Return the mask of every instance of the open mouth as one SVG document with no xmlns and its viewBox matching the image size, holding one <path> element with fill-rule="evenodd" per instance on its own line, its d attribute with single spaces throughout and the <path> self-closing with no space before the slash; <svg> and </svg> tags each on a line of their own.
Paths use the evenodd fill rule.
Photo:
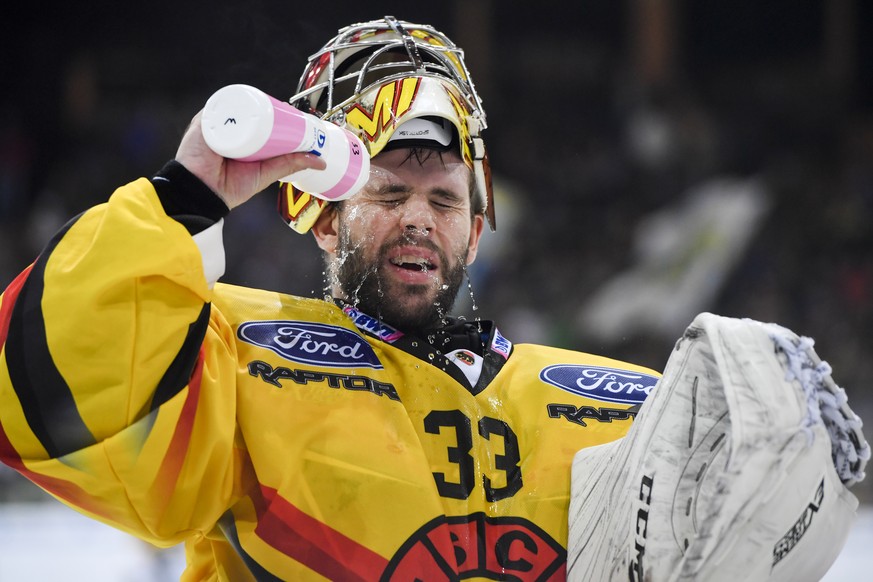
<svg viewBox="0 0 873 582">
<path fill-rule="evenodd" d="M 436 265 L 423 257 L 408 255 L 399 255 L 390 259 L 391 264 L 403 269 L 413 271 L 430 271 L 435 269 Z"/>
</svg>

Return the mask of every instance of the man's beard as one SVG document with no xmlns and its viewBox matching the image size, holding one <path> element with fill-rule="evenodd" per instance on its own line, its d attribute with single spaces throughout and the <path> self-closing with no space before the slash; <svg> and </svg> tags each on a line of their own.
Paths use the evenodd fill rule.
<svg viewBox="0 0 873 582">
<path fill-rule="evenodd" d="M 450 265 L 445 254 L 431 242 L 419 239 L 411 240 L 405 237 L 382 244 L 374 261 L 369 262 L 362 256 L 361 247 L 350 242 L 347 236 L 341 236 L 337 250 L 338 265 L 335 271 L 336 279 L 347 301 L 353 304 L 362 311 L 392 326 L 405 331 L 420 330 L 435 327 L 443 321 L 451 309 L 464 278 L 467 253 L 466 248 L 454 265 Z M 415 285 L 387 279 L 381 271 L 387 263 L 387 255 L 392 248 L 399 245 L 407 245 L 411 243 L 428 248 L 438 255 L 444 277 L 441 283 L 426 285 Z M 432 299 L 427 298 L 436 285 L 438 289 Z"/>
</svg>

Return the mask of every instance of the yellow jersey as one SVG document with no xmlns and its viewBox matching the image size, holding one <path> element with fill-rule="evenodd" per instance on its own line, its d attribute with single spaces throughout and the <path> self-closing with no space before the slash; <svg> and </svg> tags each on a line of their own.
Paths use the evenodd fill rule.
<svg viewBox="0 0 873 582">
<path fill-rule="evenodd" d="M 469 579 L 557 580 L 565 577 L 571 461 L 578 450 L 621 438 L 658 375 L 649 369 L 590 354 L 535 345 L 514 345 L 490 322 L 470 322 L 481 348 L 447 351 L 432 338 L 405 334 L 347 305 L 206 281 L 201 253 L 190 232 L 166 213 L 153 183 L 142 178 L 117 190 L 107 203 L 88 210 L 66 226 L 36 261 L 9 286 L 0 300 L 0 459 L 76 510 L 163 547 L 185 541 L 188 564 L 184 580 L 446 580 Z"/>
</svg>

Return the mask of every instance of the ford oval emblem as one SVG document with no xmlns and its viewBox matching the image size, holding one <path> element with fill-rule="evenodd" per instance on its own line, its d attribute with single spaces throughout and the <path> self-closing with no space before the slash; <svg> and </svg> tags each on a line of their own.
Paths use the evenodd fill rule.
<svg viewBox="0 0 873 582">
<path fill-rule="evenodd" d="M 604 367 L 564 364 L 548 366 L 540 372 L 540 378 L 545 382 L 572 393 L 601 401 L 629 404 L 638 404 L 643 402 L 651 390 L 658 383 L 659 377 L 634 371 Z"/>
<path fill-rule="evenodd" d="M 349 330 L 338 326 L 299 321 L 255 321 L 243 323 L 238 329 L 237 334 L 241 340 L 254 345 L 269 349 L 289 360 L 309 365 L 347 368 L 364 367 L 379 369 L 383 367 L 371 347 L 363 337 Z"/>
</svg>

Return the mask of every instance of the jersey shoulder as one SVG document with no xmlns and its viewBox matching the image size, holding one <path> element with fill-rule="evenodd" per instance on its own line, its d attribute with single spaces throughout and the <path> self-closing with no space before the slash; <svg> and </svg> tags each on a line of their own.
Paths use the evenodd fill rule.
<svg viewBox="0 0 873 582">
<path fill-rule="evenodd" d="M 605 356 L 562 348 L 533 344 L 515 344 L 513 352 L 513 359 L 518 359 L 518 363 L 528 366 L 548 366 L 564 364 L 568 365 L 591 366 L 636 372 L 660 378 L 661 373 L 651 368 L 619 360 Z"/>
<path fill-rule="evenodd" d="M 278 292 L 223 283 L 216 283 L 213 299 L 213 304 L 232 325 L 252 320 L 265 320 L 276 319 L 315 322 L 330 322 L 336 320 L 336 324 L 345 324 L 342 312 L 337 306 L 321 299 L 301 297 Z"/>
</svg>

